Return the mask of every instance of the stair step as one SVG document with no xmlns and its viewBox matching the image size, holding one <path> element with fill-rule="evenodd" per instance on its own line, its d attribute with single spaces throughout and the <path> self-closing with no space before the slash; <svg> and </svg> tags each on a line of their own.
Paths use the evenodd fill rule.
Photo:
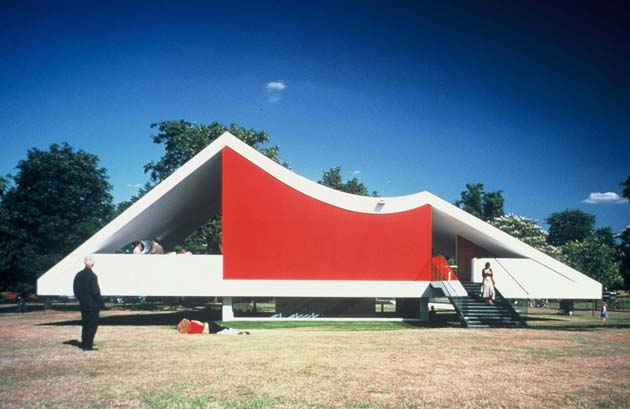
<svg viewBox="0 0 630 409">
<path fill-rule="evenodd" d="M 473 283 L 467 282 L 461 284 L 468 293 L 468 297 L 459 298 L 451 300 L 456 309 L 460 318 L 464 325 L 470 328 L 491 328 L 495 327 L 508 328 L 520 328 L 526 326 L 522 319 L 509 302 L 505 300 L 497 290 L 493 305 L 486 304 L 485 300 L 481 298 L 480 289 L 482 283 Z"/>
</svg>

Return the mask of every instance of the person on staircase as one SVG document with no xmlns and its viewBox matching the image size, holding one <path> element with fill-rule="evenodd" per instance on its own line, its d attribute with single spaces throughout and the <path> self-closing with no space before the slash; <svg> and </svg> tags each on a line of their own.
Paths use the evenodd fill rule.
<svg viewBox="0 0 630 409">
<path fill-rule="evenodd" d="M 482 271 L 482 275 L 483 279 L 481 289 L 482 298 L 484 298 L 487 304 L 493 305 L 495 297 L 495 291 L 494 287 L 495 283 L 493 276 L 493 272 L 490 266 L 490 262 L 487 262 L 484 269 Z"/>
</svg>

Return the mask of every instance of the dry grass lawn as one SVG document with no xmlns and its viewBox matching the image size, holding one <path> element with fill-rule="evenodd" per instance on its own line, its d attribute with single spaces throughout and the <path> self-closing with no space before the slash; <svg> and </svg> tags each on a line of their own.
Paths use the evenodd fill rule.
<svg viewBox="0 0 630 409">
<path fill-rule="evenodd" d="M 601 329 L 591 317 L 574 317 L 564 322 L 543 322 L 530 329 L 471 330 L 459 328 L 407 328 L 359 331 L 336 328 L 253 329 L 251 336 L 178 335 L 172 326 L 101 325 L 95 338 L 100 351 L 86 352 L 63 342 L 79 338 L 81 327 L 71 323 L 60 325 L 39 325 L 78 319 L 78 312 L 34 312 L 26 314 L 0 314 L 0 407 L 5 408 L 282 408 L 611 408 L 630 406 L 630 324 L 615 326 L 614 316 L 610 326 Z M 135 314 L 131 312 L 107 312 L 105 314 Z"/>
</svg>

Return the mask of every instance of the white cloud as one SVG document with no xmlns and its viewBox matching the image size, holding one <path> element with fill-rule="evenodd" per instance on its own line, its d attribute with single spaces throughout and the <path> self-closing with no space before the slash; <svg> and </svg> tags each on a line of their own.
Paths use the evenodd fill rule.
<svg viewBox="0 0 630 409">
<path fill-rule="evenodd" d="M 286 89 L 286 84 L 281 81 L 271 81 L 266 84 L 266 87 L 269 92 L 278 92 L 282 91 Z"/>
<path fill-rule="evenodd" d="M 590 193 L 589 197 L 583 200 L 584 203 L 593 204 L 608 203 L 612 203 L 619 204 L 628 202 L 628 199 L 621 196 L 614 192 L 606 192 L 604 193 L 600 192 L 594 192 Z"/>
<path fill-rule="evenodd" d="M 356 170 L 352 171 L 352 174 L 356 176 L 357 175 L 361 173 L 361 171 L 359 170 Z"/>
<path fill-rule="evenodd" d="M 128 182 L 127 187 L 132 188 L 138 188 L 143 186 L 143 184 L 141 183 L 129 183 Z"/>
</svg>

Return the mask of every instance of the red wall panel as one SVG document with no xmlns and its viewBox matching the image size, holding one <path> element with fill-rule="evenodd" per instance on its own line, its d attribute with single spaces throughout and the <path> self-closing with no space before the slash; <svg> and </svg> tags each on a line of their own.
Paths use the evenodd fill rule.
<svg viewBox="0 0 630 409">
<path fill-rule="evenodd" d="M 223 179 L 222 192 L 224 279 L 348 280 L 431 280 L 431 207 L 427 205 L 407 211 L 393 214 L 368 214 L 350 211 L 327 204 L 302 193 L 276 179 L 229 148 L 225 148 L 222 153 Z"/>
<path fill-rule="evenodd" d="M 479 246 L 474 243 L 467 240 L 460 236 L 457 236 L 457 255 L 458 275 L 459 281 L 470 281 L 472 277 L 471 267 L 472 259 L 473 258 L 492 257 L 492 253 Z"/>
</svg>

